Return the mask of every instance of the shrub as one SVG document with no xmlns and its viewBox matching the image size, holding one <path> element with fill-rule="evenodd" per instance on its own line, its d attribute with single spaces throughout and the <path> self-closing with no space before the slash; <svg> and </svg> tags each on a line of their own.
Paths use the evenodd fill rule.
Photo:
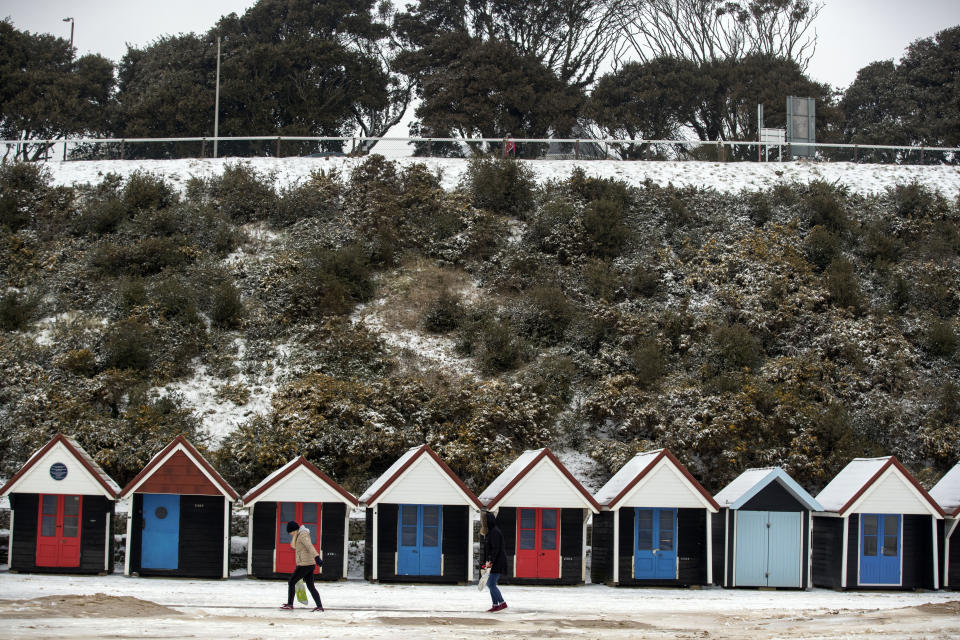
<svg viewBox="0 0 960 640">
<path fill-rule="evenodd" d="M 665 360 L 660 346 L 655 339 L 647 338 L 640 341 L 630 352 L 631 368 L 634 374 L 637 384 L 641 388 L 651 388 L 662 376 L 665 369 Z"/>
<path fill-rule="evenodd" d="M 713 358 L 723 369 L 756 369 L 762 361 L 763 353 L 759 338 L 753 335 L 747 327 L 741 324 L 719 326 L 713 333 Z"/>
<path fill-rule="evenodd" d="M 158 309 L 168 318 L 176 318 L 185 322 L 194 322 L 198 319 L 196 306 L 197 296 L 195 289 L 176 277 L 169 277 L 159 281 L 154 290 L 154 296 Z"/>
<path fill-rule="evenodd" d="M 907 184 L 899 184 L 888 190 L 888 195 L 892 198 L 896 214 L 901 217 L 921 217 L 931 215 L 939 205 L 937 196 L 925 186 L 914 181 Z"/>
<path fill-rule="evenodd" d="M 815 266 L 818 271 L 822 271 L 838 256 L 840 249 L 840 243 L 836 236 L 822 226 L 817 225 L 808 234 L 804 240 L 803 247 L 808 260 Z"/>
<path fill-rule="evenodd" d="M 211 292 L 210 309 L 210 318 L 213 325 L 222 328 L 231 328 L 236 326 L 240 323 L 245 311 L 240 292 L 232 281 L 221 281 L 214 286 Z"/>
<path fill-rule="evenodd" d="M 868 226 L 863 241 L 863 250 L 864 256 L 878 267 L 896 263 L 900 258 L 905 248 L 904 243 L 885 224 L 878 222 Z"/>
<path fill-rule="evenodd" d="M 356 303 L 371 299 L 374 289 L 368 255 L 361 245 L 351 245 L 338 250 L 333 250 L 317 247 L 309 251 L 301 262 L 292 282 L 292 305 L 294 312 L 302 317 L 315 317 L 349 312 Z"/>
<path fill-rule="evenodd" d="M 953 356 L 957 349 L 958 339 L 951 322 L 938 319 L 934 319 L 928 327 L 926 335 L 926 346 L 931 355 L 948 358 Z"/>
<path fill-rule="evenodd" d="M 14 232 L 29 224 L 32 215 L 49 192 L 50 171 L 40 163 L 15 162 L 11 163 L 0 162 L 0 227 L 6 227 Z"/>
<path fill-rule="evenodd" d="M 808 215 L 809 225 L 814 226 L 820 225 L 834 231 L 843 231 L 848 227 L 849 223 L 844 204 L 846 194 L 843 188 L 837 187 L 826 182 L 818 180 L 810 183 L 804 202 Z"/>
<path fill-rule="evenodd" d="M 602 178 L 588 177 L 582 167 L 575 167 L 568 179 L 568 184 L 571 192 L 582 201 L 586 203 L 599 200 L 606 200 L 616 202 L 624 209 L 630 208 L 633 199 L 629 186 L 623 181 Z"/>
<path fill-rule="evenodd" d="M 29 323 L 33 314 L 36 305 L 33 300 L 28 299 L 14 291 L 7 291 L 0 299 L 0 329 L 7 331 L 17 331 L 25 329 Z"/>
<path fill-rule="evenodd" d="M 62 355 L 58 362 L 58 366 L 77 375 L 88 377 L 92 375 L 96 372 L 96 360 L 92 350 L 85 348 L 71 350 Z"/>
<path fill-rule="evenodd" d="M 210 179 L 210 193 L 213 201 L 227 217 L 237 224 L 245 224 L 252 221 L 272 218 L 277 204 L 277 198 L 272 179 L 268 176 L 260 173 L 245 163 L 227 164 L 221 175 Z"/>
<path fill-rule="evenodd" d="M 557 404 L 566 404 L 573 398 L 573 385 L 577 372 L 575 364 L 569 356 L 561 355 L 548 355 L 532 365 L 522 376 L 522 383 L 533 391 L 539 396 L 550 400 Z"/>
<path fill-rule="evenodd" d="M 166 208 L 177 202 L 178 197 L 171 185 L 167 183 L 163 177 L 153 175 L 136 170 L 127 180 L 122 192 L 122 198 L 129 212 L 133 213 L 145 210 Z"/>
<path fill-rule="evenodd" d="M 861 304 L 859 280 L 853 264 L 850 260 L 841 257 L 832 261 L 824 274 L 827 289 L 834 304 L 840 307 L 857 309 Z"/>
<path fill-rule="evenodd" d="M 126 319 L 115 323 L 111 328 L 105 340 L 105 346 L 106 356 L 105 360 L 106 368 L 123 370 L 130 369 L 144 371 L 150 367 L 152 359 L 153 337 L 152 329 L 147 325 L 135 319 Z"/>
<path fill-rule="evenodd" d="M 536 286 L 528 292 L 528 310 L 524 315 L 522 324 L 524 333 L 536 342 L 546 345 L 555 345 L 561 341 L 567 328 L 575 316 L 575 309 L 561 289 L 555 286 Z"/>
<path fill-rule="evenodd" d="M 466 187 L 472 198 L 473 205 L 477 208 L 524 220 L 533 211 L 535 183 L 532 170 L 518 160 L 486 156 L 476 156 L 470 160 L 466 175 Z"/>
<path fill-rule="evenodd" d="M 583 214 L 583 224 L 587 239 L 588 250 L 594 255 L 603 258 L 612 258 L 618 256 L 626 244 L 630 235 L 630 230 L 625 223 L 625 211 L 621 203 L 611 200 L 599 200 L 588 203 Z"/>
<path fill-rule="evenodd" d="M 327 218 L 332 216 L 337 210 L 339 206 L 342 187 L 338 173 L 314 172 L 306 183 L 282 189 L 278 198 L 272 220 L 281 227 L 292 224 L 302 219 L 316 217 Z"/>
<path fill-rule="evenodd" d="M 757 227 L 761 227 L 771 219 L 773 213 L 771 199 L 766 192 L 751 192 L 746 195 L 747 212 L 750 218 Z"/>
<path fill-rule="evenodd" d="M 102 200 L 96 199 L 87 202 L 82 212 L 74 224 L 74 233 L 80 235 L 89 234 L 100 235 L 114 232 L 127 216 L 127 204 L 118 197 L 111 197 Z"/>
<path fill-rule="evenodd" d="M 596 258 L 586 260 L 583 267 L 583 278 L 590 295 L 601 300 L 612 301 L 621 285 L 619 275 L 613 267 L 610 261 Z"/>
<path fill-rule="evenodd" d="M 660 274 L 656 269 L 646 264 L 641 263 L 635 266 L 630 273 L 630 290 L 633 295 L 637 295 L 648 298 L 655 296 L 658 292 L 660 287 Z"/>
<path fill-rule="evenodd" d="M 121 280 L 118 286 L 118 292 L 121 308 L 126 311 L 130 311 L 137 307 L 146 303 L 147 299 L 147 295 L 146 286 L 143 279 L 138 277 L 128 277 Z"/>
<path fill-rule="evenodd" d="M 423 326 L 426 331 L 433 333 L 445 333 L 457 328 L 463 318 L 464 312 L 459 296 L 452 293 L 447 289 L 443 289 L 439 294 L 429 305 L 423 317 Z"/>
<path fill-rule="evenodd" d="M 508 321 L 494 318 L 484 318 L 471 326 L 465 328 L 458 343 L 458 350 L 471 354 L 477 354 L 481 370 L 490 374 L 502 373 L 513 369 L 520 364 L 525 350 L 525 346 Z"/>
<path fill-rule="evenodd" d="M 112 242 L 103 243 L 93 252 L 92 267 L 108 275 L 118 275 L 129 274 L 145 276 L 157 274 L 167 268 L 178 267 L 191 262 L 193 258 L 190 253 L 182 250 L 181 243 L 182 239 L 178 237 L 146 237 L 130 245 Z"/>
</svg>

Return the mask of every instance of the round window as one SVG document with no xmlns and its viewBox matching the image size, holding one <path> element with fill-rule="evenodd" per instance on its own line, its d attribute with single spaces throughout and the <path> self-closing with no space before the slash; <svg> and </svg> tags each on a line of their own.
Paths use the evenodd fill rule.
<svg viewBox="0 0 960 640">
<path fill-rule="evenodd" d="M 157 519 L 165 519 L 168 513 L 165 507 L 160 506 L 155 509 L 155 515 Z"/>
</svg>

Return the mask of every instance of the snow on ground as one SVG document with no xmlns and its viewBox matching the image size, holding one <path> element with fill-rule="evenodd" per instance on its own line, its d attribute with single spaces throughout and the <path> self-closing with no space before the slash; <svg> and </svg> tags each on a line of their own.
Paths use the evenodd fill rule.
<svg viewBox="0 0 960 640">
<path fill-rule="evenodd" d="M 588 176 L 620 179 L 632 184 L 641 184 L 648 180 L 659 185 L 692 186 L 710 188 L 723 192 L 767 189 L 777 184 L 818 180 L 838 183 L 860 193 L 879 193 L 892 186 L 917 181 L 952 198 L 960 194 L 960 166 L 931 166 L 864 164 L 844 162 L 812 162 L 800 161 L 777 163 L 732 162 L 728 163 L 686 161 L 538 160 L 524 162 L 530 166 L 540 181 L 566 178 L 575 167 L 581 167 Z M 225 165 L 243 162 L 261 172 L 275 176 L 277 187 L 289 186 L 305 180 L 313 171 L 338 169 L 346 176 L 363 159 L 341 157 L 329 158 L 240 158 L 116 161 L 52 161 L 45 164 L 52 173 L 54 184 L 97 183 L 110 171 L 125 177 L 138 170 L 165 176 L 171 183 L 182 188 L 191 176 L 207 178 L 221 173 Z M 468 160 L 441 158 L 408 158 L 393 158 L 402 165 L 421 163 L 440 175 L 444 187 L 450 189 L 459 183 L 468 165 Z"/>
<path fill-rule="evenodd" d="M 680 638 L 872 637 L 881 632 L 885 638 L 918 637 L 960 637 L 956 593 L 793 591 L 650 589 L 620 589 L 597 585 L 570 587 L 502 587 L 510 608 L 496 615 L 484 613 L 490 598 L 472 585 L 445 586 L 372 584 L 358 580 L 317 584 L 327 611 L 315 614 L 303 606 L 290 613 L 278 610 L 285 597 L 286 583 L 235 577 L 225 581 L 180 579 L 10 574 L 0 572 L 0 638 L 190 637 L 215 638 L 386 638 L 409 637 L 504 638 L 542 636 L 552 638 Z"/>
</svg>

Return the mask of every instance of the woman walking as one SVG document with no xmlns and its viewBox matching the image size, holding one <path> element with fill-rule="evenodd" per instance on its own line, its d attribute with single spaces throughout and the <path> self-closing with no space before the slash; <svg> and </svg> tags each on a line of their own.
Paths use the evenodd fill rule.
<svg viewBox="0 0 960 640">
<path fill-rule="evenodd" d="M 288 521 L 286 529 L 291 536 L 291 546 L 294 550 L 296 555 L 296 567 L 288 582 L 288 595 L 287 602 L 280 608 L 285 609 L 294 609 L 293 602 L 297 582 L 303 579 L 314 600 L 316 606 L 313 611 L 324 612 L 319 594 L 314 584 L 314 566 L 322 567 L 322 560 L 311 541 L 309 528 L 300 525 L 294 521 Z"/>
<path fill-rule="evenodd" d="M 497 585 L 500 575 L 507 572 L 507 562 L 503 535 L 497 523 L 496 516 L 491 512 L 486 512 L 486 525 L 487 533 L 485 539 L 485 548 L 486 566 L 490 567 L 490 572 L 487 584 L 492 600 L 492 606 L 487 612 L 496 612 L 506 609 L 507 605 Z"/>
</svg>

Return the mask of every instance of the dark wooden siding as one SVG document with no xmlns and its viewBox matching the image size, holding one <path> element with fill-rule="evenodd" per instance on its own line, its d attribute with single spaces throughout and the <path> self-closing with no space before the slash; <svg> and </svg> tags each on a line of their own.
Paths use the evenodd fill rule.
<svg viewBox="0 0 960 640">
<path fill-rule="evenodd" d="M 469 551 L 468 543 L 470 529 L 472 525 L 469 516 L 469 508 L 464 505 L 443 505 L 442 520 L 443 533 L 442 537 L 443 571 L 444 578 L 458 582 L 466 582 L 467 578 Z"/>
<path fill-rule="evenodd" d="M 843 525 L 843 518 L 831 517 L 813 517 L 813 528 L 812 550 L 813 558 L 813 584 L 818 587 L 835 588 L 841 588 L 842 572 Z"/>
<path fill-rule="evenodd" d="M 934 554 L 932 537 L 934 532 L 933 525 L 933 519 L 927 515 L 903 515 L 902 566 L 902 588 L 923 588 L 930 589 L 934 588 Z"/>
<path fill-rule="evenodd" d="M 140 493 L 156 493 L 190 495 L 222 496 L 217 488 L 187 455 L 182 451 L 177 451 L 160 467 L 155 469 L 150 476 L 139 488 Z"/>
<path fill-rule="evenodd" d="M 505 575 L 500 578 L 501 583 L 508 584 L 514 572 L 515 559 L 517 543 L 516 537 L 517 537 L 516 523 L 517 519 L 517 509 L 512 507 L 503 507 L 498 510 L 497 518 L 498 525 L 503 533 L 505 550 L 507 561 L 507 571 Z"/>
<path fill-rule="evenodd" d="M 39 494 L 15 493 L 10 495 L 11 508 L 13 512 L 13 543 L 10 570 L 30 572 L 37 570 L 36 563 L 37 524 L 38 517 L 39 501 Z"/>
<path fill-rule="evenodd" d="M 127 561 L 129 572 L 132 574 L 140 572 L 140 563 L 142 547 L 143 511 L 143 495 L 138 493 L 134 493 L 130 511 L 128 514 L 128 528 L 130 531 L 130 535 L 127 545 Z"/>
<path fill-rule="evenodd" d="M 378 542 L 377 557 L 378 581 L 388 581 L 396 579 L 396 562 L 398 518 L 398 505 L 382 503 L 377 506 L 378 516 Z"/>
<path fill-rule="evenodd" d="M 39 503 L 39 494 L 14 493 L 9 496 L 14 517 L 13 545 L 10 570 L 27 572 L 52 573 L 96 574 L 113 571 L 113 540 L 112 529 L 108 536 L 106 529 L 108 515 L 112 518 L 115 503 L 103 496 L 89 495 L 82 495 L 81 552 L 80 565 L 76 567 L 36 567 L 37 526 Z M 107 554 L 109 558 L 106 570 L 104 566 L 104 559 Z"/>
<path fill-rule="evenodd" d="M 858 586 L 859 544 L 859 514 L 853 513 L 848 518 L 848 530 L 847 583 L 848 588 Z"/>
<path fill-rule="evenodd" d="M 364 578 L 367 580 L 372 580 L 373 554 L 373 509 L 369 507 L 365 509 L 364 566 Z"/>
<path fill-rule="evenodd" d="M 949 575 L 948 573 L 949 582 L 948 586 L 955 589 L 960 587 L 960 524 L 954 530 L 950 539 L 949 556 L 947 560 L 949 567 Z"/>
<path fill-rule="evenodd" d="M 726 559 L 726 550 L 724 545 L 726 528 L 726 518 L 728 511 L 725 509 L 720 509 L 712 518 L 713 569 L 713 580 L 715 585 L 723 585 L 724 573 L 724 567 Z"/>
<path fill-rule="evenodd" d="M 621 509 L 620 572 L 620 584 L 635 586 L 685 586 L 707 584 L 707 559 L 706 510 L 687 508 L 677 510 L 677 551 L 678 557 L 677 578 L 673 580 L 646 580 L 633 578 L 633 562 L 634 546 L 633 521 L 635 513 L 632 508 Z M 629 520 L 629 535 L 625 541 L 624 536 L 625 529 L 623 523 L 625 519 Z"/>
<path fill-rule="evenodd" d="M 593 515 L 591 562 L 591 582 L 596 583 L 605 583 L 613 580 L 613 570 L 614 512 L 606 511 Z"/>
<path fill-rule="evenodd" d="M 744 504 L 740 509 L 752 511 L 807 511 L 807 506 L 798 500 L 781 485 L 777 480 L 769 484 Z"/>
<path fill-rule="evenodd" d="M 276 502 L 261 501 L 254 504 L 250 517 L 252 517 L 252 540 L 247 543 L 251 545 L 251 553 L 252 575 L 259 578 L 275 578 L 288 577 L 274 572 L 274 561 L 276 542 Z"/>
<path fill-rule="evenodd" d="M 332 503 L 323 503 L 321 509 L 321 545 L 318 550 L 321 555 L 323 562 L 319 579 L 329 581 L 334 581 L 345 577 L 343 573 L 344 545 L 346 509 L 346 504 L 334 502 Z"/>
</svg>

